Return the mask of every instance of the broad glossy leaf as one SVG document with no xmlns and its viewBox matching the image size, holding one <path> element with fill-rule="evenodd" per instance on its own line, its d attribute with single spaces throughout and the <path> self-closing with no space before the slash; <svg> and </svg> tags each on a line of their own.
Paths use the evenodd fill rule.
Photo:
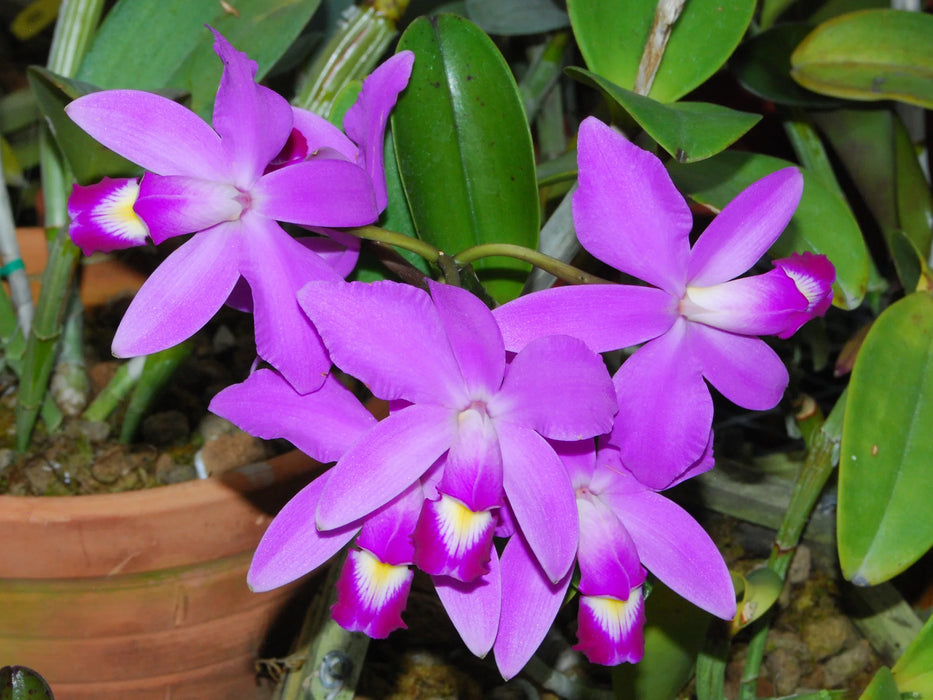
<svg viewBox="0 0 933 700">
<path fill-rule="evenodd" d="M 859 697 L 859 700 L 901 700 L 901 694 L 899 690 L 895 679 L 891 671 L 888 667 L 880 667 L 867 687 Z"/>
<path fill-rule="evenodd" d="M 247 53 L 259 66 L 257 78 L 261 79 L 291 44 L 318 7 L 321 0 L 239 0 L 227 6 L 235 8 L 232 12 L 215 0 L 161 0 L 157 2 L 138 2 L 122 0 L 107 14 L 78 72 L 78 78 L 104 88 L 127 88 L 154 90 L 169 86 L 191 92 L 191 108 L 205 118 L 209 118 L 222 69 L 221 62 L 213 51 L 213 37 L 204 25 L 210 25 L 219 31 L 238 49 Z"/>
<path fill-rule="evenodd" d="M 41 109 L 62 152 L 69 164 L 76 180 L 81 184 L 89 184 L 107 176 L 134 176 L 142 173 L 140 168 L 101 145 L 73 122 L 64 111 L 65 106 L 78 97 L 96 90 L 93 86 L 57 75 L 41 67 L 33 66 L 28 69 L 28 77 Z"/>
<path fill-rule="evenodd" d="M 860 10 L 875 8 L 887 8 L 892 6 L 891 0 L 829 0 L 821 4 L 817 10 L 806 19 L 811 23 L 815 25 L 826 21 L 840 15 Z"/>
<path fill-rule="evenodd" d="M 53 700 L 53 694 L 48 684 L 40 674 L 29 668 L 22 666 L 5 666 L 0 669 L 0 700 Z"/>
<path fill-rule="evenodd" d="M 730 68 L 745 89 L 765 99 L 787 105 L 807 107 L 826 107 L 840 104 L 838 100 L 815 93 L 802 87 L 790 77 L 790 57 L 793 51 L 813 28 L 811 24 L 780 24 L 746 41 L 737 49 L 730 62 Z"/>
<path fill-rule="evenodd" d="M 791 57 L 792 77 L 806 88 L 824 94 L 851 99 L 872 101 L 893 99 L 933 109 L 933 16 L 924 13 L 885 9 L 872 9 L 845 14 L 821 24 L 800 44 Z"/>
<path fill-rule="evenodd" d="M 905 129 L 891 110 L 853 110 L 849 109 L 816 113 L 813 118 L 827 138 L 867 204 L 885 237 L 902 283 L 907 290 L 915 289 L 924 267 L 927 253 L 931 245 L 930 223 L 933 219 L 933 203 L 927 183 Z"/>
<path fill-rule="evenodd" d="M 645 653 L 643 660 L 637 664 L 622 664 L 612 669 L 613 687 L 618 690 L 617 696 L 639 700 L 668 700 L 675 697 L 690 678 L 696 658 L 702 644 L 711 616 L 678 596 L 659 583 L 653 583 L 651 594 L 646 600 Z"/>
<path fill-rule="evenodd" d="M 391 120 L 400 175 L 418 236 L 452 255 L 474 245 L 497 242 L 537 247 L 539 212 L 532 142 L 516 85 L 506 62 L 487 35 L 470 21 L 451 15 L 416 19 L 399 40 L 399 50 L 413 50 L 416 56 L 410 83 L 394 109 Z M 475 266 L 491 295 L 500 303 L 518 295 L 531 267 L 512 259 L 496 257 L 478 261 Z"/>
<path fill-rule="evenodd" d="M 892 670 L 899 690 L 906 693 L 910 692 L 919 693 L 921 698 L 928 698 L 933 697 L 933 617 L 929 617 L 920 632 L 898 660 Z"/>
<path fill-rule="evenodd" d="M 885 581 L 906 569 L 933 545 L 933 519 L 926 517 L 933 499 L 930 457 L 933 452 L 933 318 L 933 296 L 920 292 L 907 296 L 886 309 L 873 324 L 859 352 L 849 386 L 840 456 L 837 523 L 838 548 L 843 575 L 858 585 L 872 585 Z"/>
<path fill-rule="evenodd" d="M 755 0 L 733 0 L 726 4 L 719 0 L 690 0 L 685 6 L 673 29 L 649 96 L 660 102 L 673 102 L 700 85 L 722 66 L 735 49 L 750 23 L 755 7 Z M 568 0 L 567 4 L 573 30 L 582 54 L 590 70 L 617 85 L 630 89 L 634 87 L 637 71 L 654 18 L 657 0 Z"/>
<path fill-rule="evenodd" d="M 787 228 L 768 253 L 772 257 L 784 257 L 793 252 L 809 251 L 827 255 L 836 268 L 837 278 L 834 288 L 834 304 L 847 309 L 858 307 L 866 291 L 869 271 L 868 252 L 857 223 L 845 202 L 826 188 L 813 176 L 802 170 L 805 184 L 801 201 Z M 667 163 L 667 167 L 678 188 L 696 201 L 721 209 L 747 186 L 770 173 L 795 164 L 774 157 L 742 152 L 726 151 L 702 162 L 690 164 Z"/>
<path fill-rule="evenodd" d="M 569 26 L 569 17 L 556 0 L 466 0 L 465 5 L 468 18 L 490 34 L 509 35 L 522 35 L 549 32 Z"/>
<path fill-rule="evenodd" d="M 666 151 L 678 161 L 687 163 L 705 159 L 724 150 L 761 120 L 760 115 L 737 111 L 719 105 L 699 102 L 680 102 L 665 104 L 620 87 L 589 71 L 574 67 L 566 69 L 569 75 L 600 90 L 606 97 L 624 110 Z"/>
</svg>

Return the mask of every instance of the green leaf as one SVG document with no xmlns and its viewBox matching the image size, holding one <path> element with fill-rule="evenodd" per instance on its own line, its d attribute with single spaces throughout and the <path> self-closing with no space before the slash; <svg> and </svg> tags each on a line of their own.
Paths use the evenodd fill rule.
<svg viewBox="0 0 933 700">
<path fill-rule="evenodd" d="M 569 26 L 569 17 L 553 0 L 466 0 L 465 6 L 468 17 L 485 31 L 491 34 L 510 35 L 521 35 L 549 32 Z"/>
<path fill-rule="evenodd" d="M 761 120 L 760 115 L 737 111 L 715 104 L 696 102 L 678 102 L 671 104 L 663 104 L 653 99 L 622 88 L 595 74 L 579 68 L 571 67 L 566 72 L 571 76 L 600 90 L 606 97 L 624 110 L 666 151 L 680 162 L 692 162 L 705 159 L 724 150 Z"/>
<path fill-rule="evenodd" d="M 845 14 L 821 24 L 798 46 L 791 58 L 793 78 L 806 88 L 824 94 L 851 99 L 872 101 L 892 99 L 933 109 L 933 16 L 924 13 L 884 9 L 871 9 Z"/>
<path fill-rule="evenodd" d="M 890 669 L 886 667 L 880 667 L 872 679 L 872 680 L 859 697 L 859 700 L 901 700 L 901 694 Z"/>
<path fill-rule="evenodd" d="M 732 629 L 734 633 L 758 619 L 772 607 L 779 597 L 783 587 L 783 580 L 779 574 L 770 568 L 764 567 L 753 570 L 744 576 L 733 573 L 733 579 L 737 594 L 742 597 L 737 606 L 737 611 L 732 623 Z"/>
<path fill-rule="evenodd" d="M 642 661 L 637 664 L 623 664 L 612 668 L 613 687 L 618 691 L 616 696 L 640 700 L 668 700 L 674 697 L 689 680 L 711 616 L 678 596 L 659 583 L 653 583 L 651 594 L 646 600 L 645 653 Z"/>
<path fill-rule="evenodd" d="M 235 47 L 259 63 L 257 79 L 261 79 L 291 44 L 318 7 L 320 0 L 236 0 L 234 14 L 216 0 L 162 0 L 156 3 L 122 0 L 109 12 L 79 70 L 77 78 L 105 88 L 130 88 L 153 91 L 168 86 L 190 91 L 192 109 L 208 120 L 223 66 L 213 51 L 213 38 L 205 24 L 219 30 Z"/>
<path fill-rule="evenodd" d="M 37 672 L 23 666 L 5 666 L 0 669 L 0 700 L 53 700 L 53 694 L 47 683 Z"/>
<path fill-rule="evenodd" d="M 858 585 L 870 585 L 885 581 L 906 569 L 933 545 L 933 519 L 922 517 L 933 500 L 933 486 L 929 458 L 933 451 L 933 433 L 928 429 L 933 421 L 933 297 L 924 292 L 909 295 L 889 307 L 876 319 L 858 354 L 850 380 L 840 456 L 837 522 L 838 548 L 843 575 Z"/>
<path fill-rule="evenodd" d="M 892 111 L 886 109 L 862 110 L 827 111 L 815 114 L 814 118 L 857 187 L 884 235 L 903 286 L 910 291 L 916 289 L 918 281 L 925 272 L 925 259 L 931 245 L 930 221 L 933 221 L 933 201 L 925 178 L 905 129 Z"/>
<path fill-rule="evenodd" d="M 660 102 L 673 102 L 703 83 L 722 66 L 735 49 L 750 23 L 755 7 L 755 0 L 737 0 L 727 3 L 716 0 L 689 0 L 672 29 L 667 47 L 649 96 Z M 590 70 L 617 85 L 630 89 L 634 87 L 639 64 L 654 18 L 657 0 L 568 0 L 567 4 L 573 30 L 582 54 Z"/>
<path fill-rule="evenodd" d="M 451 15 L 416 19 L 399 40 L 399 50 L 413 50 L 416 56 L 411 81 L 394 109 L 391 119 L 399 170 L 414 224 L 420 238 L 453 255 L 469 247 L 484 243 L 512 243 L 536 249 L 539 223 L 539 210 L 532 143 L 519 94 L 507 64 L 487 35 L 470 21 Z M 509 258 L 480 259 L 475 266 L 491 295 L 500 303 L 518 295 L 531 267 Z"/>
<path fill-rule="evenodd" d="M 768 253 L 773 257 L 782 257 L 794 252 L 810 251 L 827 255 L 836 268 L 837 279 L 834 288 L 834 304 L 847 309 L 858 307 L 867 289 L 869 264 L 868 252 L 858 226 L 846 203 L 805 170 L 801 170 L 805 185 L 801 201 L 787 228 Z M 721 209 L 747 186 L 770 173 L 795 164 L 777 158 L 751 153 L 727 151 L 701 162 L 690 164 L 667 163 L 667 167 L 676 185 L 696 201 Z"/>
<path fill-rule="evenodd" d="M 765 99 L 786 105 L 808 107 L 828 107 L 840 104 L 838 100 L 815 93 L 802 87 L 790 77 L 790 57 L 793 51 L 813 28 L 811 24 L 782 24 L 743 42 L 730 60 L 730 68 L 745 89 Z"/>
<path fill-rule="evenodd" d="M 27 72 L 30 83 L 37 98 L 40 109 L 47 120 L 51 130 L 78 183 L 87 184 L 98 181 L 105 176 L 134 176 L 141 173 L 140 168 L 101 145 L 73 122 L 64 111 L 65 106 L 78 97 L 96 91 L 93 86 L 57 75 L 41 67 L 31 66 Z"/>
<path fill-rule="evenodd" d="M 828 0 L 821 4 L 817 10 L 807 17 L 807 21 L 815 25 L 824 22 L 837 16 L 855 11 L 873 8 L 889 8 L 892 4 L 890 0 Z"/>
<path fill-rule="evenodd" d="M 921 698 L 933 698 L 933 617 L 929 617 L 920 632 L 914 639 L 898 660 L 892 670 L 894 678 L 900 691 L 906 693 L 919 693 Z"/>
</svg>

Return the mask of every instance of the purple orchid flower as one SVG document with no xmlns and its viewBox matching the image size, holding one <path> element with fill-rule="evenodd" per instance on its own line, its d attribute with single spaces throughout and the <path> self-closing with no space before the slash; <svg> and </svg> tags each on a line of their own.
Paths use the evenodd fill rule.
<svg viewBox="0 0 933 700">
<path fill-rule="evenodd" d="M 602 439 L 598 452 L 593 441 L 554 444 L 570 476 L 576 495 L 580 527 L 577 561 L 580 569 L 577 647 L 593 662 L 606 665 L 640 661 L 644 648 L 642 628 L 645 620 L 642 590 L 646 568 L 679 595 L 720 618 L 731 619 L 737 610 L 732 579 L 719 551 L 700 525 L 678 505 L 638 481 L 622 464 L 618 447 Z M 571 576 L 556 584 L 545 577 L 518 537 L 511 539 L 501 562 L 503 590 L 508 586 L 511 594 L 503 599 L 498 636 L 494 646 L 497 664 L 505 677 L 511 677 L 522 668 L 540 644 L 564 600 Z M 712 467 L 712 450 L 707 450 L 702 458 L 682 476 L 687 478 Z"/>
<path fill-rule="evenodd" d="M 616 402 L 603 360 L 577 339 L 563 336 L 538 339 L 516 355 L 508 366 L 500 332 L 488 307 L 467 291 L 429 281 L 430 296 L 418 288 L 386 281 L 372 284 L 312 281 L 299 292 L 299 303 L 311 319 L 337 366 L 364 382 L 377 397 L 405 404 L 381 421 L 339 459 L 324 486 L 315 515 L 320 530 L 335 530 L 366 517 L 421 478 L 442 458 L 444 466 L 436 485 L 437 498 L 428 497 L 414 532 L 415 563 L 431 574 L 469 583 L 488 572 L 497 512 L 507 501 L 538 562 L 551 580 L 560 580 L 570 568 L 576 551 L 577 529 L 573 493 L 560 460 L 545 439 L 573 440 L 609 432 Z"/>
<path fill-rule="evenodd" d="M 247 582 L 257 591 L 281 586 L 324 563 L 358 535 L 357 546 L 345 567 L 334 617 L 343 625 L 380 636 L 402 625 L 399 613 L 404 604 L 412 563 L 431 574 L 440 598 L 469 649 L 480 656 L 488 652 L 496 638 L 502 594 L 494 535 L 509 537 L 521 526 L 532 560 L 553 580 L 566 578 L 576 552 L 577 521 L 572 488 L 559 458 L 545 438 L 574 439 L 608 432 L 616 404 L 611 381 L 602 360 L 579 340 L 567 337 L 545 338 L 531 344 L 508 363 L 498 327 L 486 305 L 467 291 L 430 282 L 431 295 L 408 285 L 311 282 L 298 294 L 302 307 L 308 312 L 339 366 L 366 382 L 377 396 L 392 400 L 391 415 L 377 424 L 330 378 L 319 391 L 301 395 L 278 373 L 264 369 L 215 396 L 210 409 L 259 437 L 285 437 L 318 460 L 338 460 L 334 468 L 297 494 L 273 520 L 255 554 Z"/>
<path fill-rule="evenodd" d="M 788 223 L 802 194 L 803 180 L 797 169 L 789 168 L 770 174 L 745 189 L 716 217 L 691 248 L 692 214 L 659 160 L 596 119 L 588 118 L 581 124 L 578 143 L 579 187 L 573 198 L 573 213 L 578 239 L 591 254 L 619 270 L 655 286 L 593 285 L 554 288 L 519 298 L 495 310 L 508 350 L 517 351 L 539 336 L 559 333 L 579 337 L 598 353 L 646 343 L 626 360 L 614 378 L 619 392 L 618 426 L 631 435 L 622 448 L 623 462 L 650 488 L 664 489 L 705 451 L 712 421 L 712 400 L 704 379 L 734 403 L 753 410 L 773 409 L 783 394 L 789 375 L 777 354 L 756 335 L 773 334 L 787 338 L 806 321 L 827 311 L 835 269 L 824 256 L 807 253 L 773 261 L 776 268 L 764 274 L 740 278 L 771 246 Z"/>
<path fill-rule="evenodd" d="M 133 209 L 139 193 L 139 180 L 135 178 L 125 178 L 113 179 L 106 176 L 101 182 L 88 186 L 75 185 L 68 203 L 68 214 L 71 221 L 69 232 L 74 243 L 87 255 L 97 251 L 108 252 L 144 244 L 149 232 L 148 227 Z"/>
<path fill-rule="evenodd" d="M 215 32 L 214 48 L 225 64 L 213 113 L 213 128 L 189 110 L 164 97 L 135 90 L 106 90 L 81 97 L 65 108 L 70 117 L 99 142 L 146 169 L 133 210 L 144 221 L 155 244 L 184 233 L 196 233 L 161 264 L 136 295 L 114 336 L 113 351 L 118 357 L 149 354 L 181 342 L 202 327 L 228 298 L 241 278 L 248 284 L 254 309 L 257 352 L 304 392 L 319 387 L 331 364 L 317 336 L 295 301 L 295 292 L 309 279 L 340 280 L 340 276 L 319 256 L 287 234 L 276 221 L 319 227 L 343 227 L 369 224 L 377 219 L 381 161 L 368 154 L 381 149 L 385 120 L 410 73 L 413 55 L 400 53 L 383 66 L 374 86 L 362 93 L 355 118 L 368 126 L 357 145 L 348 150 L 345 136 L 323 128 L 296 136 L 314 149 L 285 167 L 275 161 L 292 136 L 297 113 L 284 98 L 255 82 L 256 64 Z M 119 216 L 97 235 L 119 235 Z M 75 189 L 76 206 L 90 197 L 86 189 Z M 296 344 L 304 349 L 300 356 L 291 350 Z M 301 124 L 319 122 L 303 116 Z"/>
<path fill-rule="evenodd" d="M 337 583 L 338 598 L 331 614 L 343 627 L 381 639 L 404 624 L 400 616 L 406 602 L 413 573 L 410 568 L 413 548 L 410 537 L 424 500 L 419 486 L 413 486 L 365 520 L 330 531 L 317 530 L 313 516 L 329 473 L 324 473 L 296 494 L 272 520 L 254 554 L 246 580 L 253 591 L 262 592 L 282 586 L 323 565 L 356 537 L 358 548 L 350 551 Z M 305 453 L 323 462 L 336 461 L 377 422 L 353 394 L 330 374 L 318 390 L 301 395 L 276 371 L 261 368 L 240 384 L 233 385 L 216 394 L 209 409 L 255 435 L 266 439 L 286 438 Z"/>
</svg>

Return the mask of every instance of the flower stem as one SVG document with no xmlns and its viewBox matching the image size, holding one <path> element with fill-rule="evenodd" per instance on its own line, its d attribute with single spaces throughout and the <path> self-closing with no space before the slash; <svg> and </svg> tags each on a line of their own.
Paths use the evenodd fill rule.
<svg viewBox="0 0 933 700">
<path fill-rule="evenodd" d="M 767 566 L 784 580 L 806 524 L 821 493 L 838 459 L 846 394 L 844 392 L 822 426 L 810 433 L 807 441 L 808 451 L 795 483 L 791 498 L 774 542 Z M 741 700 L 753 700 L 756 696 L 757 681 L 769 627 L 770 615 L 764 615 L 756 624 L 755 632 L 749 644 L 741 681 L 739 696 Z"/>
<path fill-rule="evenodd" d="M 53 367 L 65 309 L 79 258 L 79 251 L 69 238 L 66 224 L 67 212 L 66 206 L 68 187 L 71 180 L 61 155 L 47 130 L 43 129 L 40 145 L 40 153 L 47 228 L 57 228 L 49 253 L 49 262 L 42 276 L 42 288 L 25 351 L 16 414 L 16 448 L 23 452 L 28 446 L 39 408 L 44 399 Z M 73 76 L 89 44 L 102 12 L 104 0 L 69 0 L 62 5 L 53 39 L 48 66 L 50 70 L 67 77 Z"/>
<path fill-rule="evenodd" d="M 415 253 L 430 263 L 437 264 L 439 257 L 442 253 L 439 249 L 421 240 L 405 234 L 387 230 L 374 226 L 365 226 L 346 230 L 347 232 L 362 239 L 376 241 L 394 246 Z"/>
<path fill-rule="evenodd" d="M 485 257 L 510 257 L 530 263 L 564 281 L 571 284 L 611 284 L 610 281 L 588 273 L 545 254 L 515 244 L 482 244 L 470 247 L 451 257 L 430 244 L 407 235 L 373 226 L 366 226 L 347 230 L 347 232 L 367 240 L 376 241 L 414 252 L 429 262 L 440 267 L 448 283 L 455 284 L 458 277 L 456 270 Z"/>
<path fill-rule="evenodd" d="M 362 80 L 376 65 L 397 34 L 396 23 L 407 7 L 408 0 L 400 0 L 396 2 L 375 2 L 366 7 L 354 4 L 347 8 L 334 35 L 318 54 L 304 76 L 296 91 L 293 104 L 328 118 L 336 100 L 343 88 L 354 80 Z"/>
<path fill-rule="evenodd" d="M 477 245 L 464 250 L 454 256 L 458 265 L 470 264 L 481 258 L 499 256 L 510 257 L 530 263 L 550 273 L 564 281 L 573 284 L 611 284 L 610 281 L 585 272 L 573 266 L 539 252 L 518 245 L 508 244 L 491 243 Z"/>
</svg>

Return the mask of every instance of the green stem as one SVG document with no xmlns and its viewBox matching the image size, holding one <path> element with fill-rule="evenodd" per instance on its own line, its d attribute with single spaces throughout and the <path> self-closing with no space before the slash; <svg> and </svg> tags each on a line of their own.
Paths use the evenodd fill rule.
<svg viewBox="0 0 933 700">
<path fill-rule="evenodd" d="M 49 252 L 49 262 L 42 276 L 42 289 L 24 355 L 22 376 L 16 411 L 16 447 L 23 452 L 28 446 L 39 408 L 46 394 L 55 359 L 55 351 L 61 332 L 62 320 L 79 258 L 79 251 L 70 240 L 66 226 L 68 192 L 71 180 L 60 154 L 45 129 L 45 136 L 40 144 L 44 200 L 46 207 L 46 228 L 58 227 Z M 62 5 L 49 56 L 48 69 L 67 77 L 73 76 L 89 44 L 102 12 L 104 0 L 69 0 Z"/>
<path fill-rule="evenodd" d="M 453 284 L 450 277 L 459 278 L 455 271 L 484 257 L 510 257 L 530 263 L 570 284 L 610 284 L 610 281 L 585 272 L 580 269 L 537 251 L 513 244 L 482 244 L 465 249 L 451 258 L 435 247 L 425 242 L 407 235 L 372 226 L 348 229 L 347 232 L 364 239 L 376 241 L 414 252 L 429 262 L 440 266 L 448 282 Z"/>
<path fill-rule="evenodd" d="M 86 421 L 99 422 L 106 420 L 119 404 L 132 390 L 140 380 L 145 362 L 145 356 L 139 356 L 121 364 L 108 383 L 87 408 L 82 416 Z"/>
<path fill-rule="evenodd" d="M 807 455 L 795 482 L 791 498 L 774 542 L 767 566 L 784 580 L 806 524 L 837 460 L 845 402 L 845 392 L 820 429 L 812 432 L 808 445 Z M 755 625 L 755 631 L 749 644 L 738 697 L 742 700 L 753 700 L 756 696 L 757 679 L 763 658 L 770 619 L 770 615 L 764 615 Z"/>
<path fill-rule="evenodd" d="M 396 2 L 371 2 L 368 7 L 353 5 L 347 9 L 336 32 L 315 58 L 297 89 L 293 104 L 328 118 L 338 96 L 345 86 L 355 80 L 360 80 L 370 73 L 391 43 L 397 32 L 396 23 L 407 7 L 409 0 L 401 0 Z"/>
<path fill-rule="evenodd" d="M 120 441 L 125 444 L 131 442 L 142 419 L 149 407 L 181 364 L 191 355 L 194 345 L 193 341 L 189 340 L 159 352 L 146 356 L 141 378 L 133 390 L 126 412 L 121 430 Z"/>
<path fill-rule="evenodd" d="M 387 230 L 374 226 L 366 226 L 347 230 L 347 232 L 360 238 L 379 242 L 413 252 L 423 258 L 428 262 L 436 264 L 442 252 L 437 248 L 421 240 L 405 234 Z"/>
<path fill-rule="evenodd" d="M 2 167 L 0 167 L 0 263 L 4 268 L 3 277 L 7 278 L 10 288 L 10 299 L 13 312 L 12 320 L 9 316 L 9 311 L 5 305 L 2 311 L 5 316 L 3 324 L 8 327 L 10 319 L 14 324 L 18 323 L 27 333 L 31 325 L 33 314 L 32 295 L 27 275 L 22 263 L 14 221 Z"/>
<path fill-rule="evenodd" d="M 482 258 L 499 256 L 510 257 L 530 263 L 550 273 L 564 281 L 573 284 L 611 284 L 610 281 L 585 272 L 573 266 L 541 253 L 518 245 L 492 243 L 476 245 L 460 252 L 454 256 L 457 264 L 463 266 Z"/>
</svg>

